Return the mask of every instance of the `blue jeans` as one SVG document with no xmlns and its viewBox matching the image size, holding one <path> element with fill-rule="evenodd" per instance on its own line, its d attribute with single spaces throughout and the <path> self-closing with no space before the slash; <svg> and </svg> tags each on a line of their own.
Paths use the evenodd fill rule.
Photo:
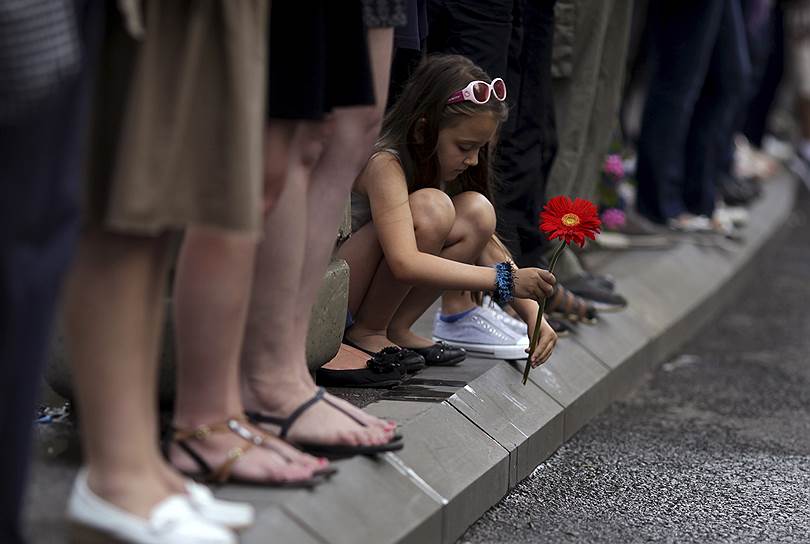
<svg viewBox="0 0 810 544">
<path fill-rule="evenodd" d="M 745 99 L 750 71 L 744 40 L 744 25 L 738 0 L 658 0 L 650 5 L 649 23 L 653 54 L 653 69 L 643 116 L 638 148 L 638 211 L 649 219 L 661 223 L 684 212 L 712 216 L 715 204 L 715 185 L 739 103 Z"/>
</svg>

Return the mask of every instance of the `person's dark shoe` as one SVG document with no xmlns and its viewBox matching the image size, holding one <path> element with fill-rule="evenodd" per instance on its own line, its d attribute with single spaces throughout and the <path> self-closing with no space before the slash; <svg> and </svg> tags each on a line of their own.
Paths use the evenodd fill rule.
<svg viewBox="0 0 810 544">
<path fill-rule="evenodd" d="M 399 365 L 386 364 L 372 358 L 367 361 L 367 367 L 362 369 L 336 369 L 318 368 L 315 375 L 316 383 L 321 386 L 332 387 L 375 388 L 390 388 L 402 384 L 403 380 L 403 372 Z"/>
<path fill-rule="evenodd" d="M 746 178 L 739 178 L 726 174 L 722 174 L 718 179 L 717 187 L 720 195 L 725 203 L 730 206 L 743 206 L 749 204 L 761 194 L 761 188 L 758 183 L 754 180 Z"/>
<path fill-rule="evenodd" d="M 452 366 L 460 363 L 466 359 L 466 351 L 462 348 L 458 347 L 439 341 L 430 346 L 422 348 L 406 348 L 409 350 L 423 357 L 425 363 L 429 366 Z"/>
<path fill-rule="evenodd" d="M 405 372 L 410 373 L 414 373 L 425 368 L 426 365 L 424 357 L 410 349 L 392 345 L 386 347 L 381 350 L 376 352 L 363 348 L 344 336 L 343 343 L 355 348 L 369 355 L 373 358 L 379 358 L 390 359 L 400 364 Z"/>
<path fill-rule="evenodd" d="M 672 247 L 675 243 L 665 226 L 658 225 L 647 219 L 632 209 L 626 209 L 623 224 L 612 228 L 606 228 L 597 236 L 596 243 L 604 249 L 665 249 Z"/>
<path fill-rule="evenodd" d="M 551 317 L 547 315 L 545 317 L 548 323 L 560 338 L 570 336 L 575 330 L 574 326 L 571 322 L 562 319 Z"/>
<path fill-rule="evenodd" d="M 581 277 L 566 281 L 566 286 L 571 292 L 587 301 L 600 312 L 613 312 L 623 310 L 627 305 L 627 300 L 621 295 L 609 289 L 605 289 L 603 285 L 598 281 L 586 276 L 579 276 Z"/>
</svg>

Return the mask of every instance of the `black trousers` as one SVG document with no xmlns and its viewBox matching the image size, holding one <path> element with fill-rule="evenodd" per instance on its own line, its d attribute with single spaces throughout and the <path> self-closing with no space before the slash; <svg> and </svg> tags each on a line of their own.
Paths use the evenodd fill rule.
<svg viewBox="0 0 810 544">
<path fill-rule="evenodd" d="M 4 443 L 0 450 L 0 542 L 7 544 L 23 542 L 20 519 L 30 456 L 35 404 L 39 393 L 42 367 L 49 348 L 49 339 L 53 315 L 63 277 L 72 256 L 79 223 L 79 177 L 83 120 L 88 86 L 86 67 L 79 76 L 62 84 L 37 108 L 12 124 L 0 124 L 0 435 Z M 77 19 L 83 31 L 96 26 L 99 2 L 77 0 Z"/>
<path fill-rule="evenodd" d="M 544 262 L 543 255 L 549 244 L 538 228 L 538 214 L 545 202 L 545 186 L 557 148 L 551 85 L 551 59 L 554 24 L 554 0 L 430 0 L 428 7 L 429 22 L 428 51 L 460 54 L 466 56 L 481 67 L 492 77 L 503 77 L 507 85 L 507 99 L 510 105 L 509 119 L 502 128 L 496 164 L 497 179 L 494 186 L 499 236 L 512 253 L 518 266 L 536 266 Z"/>
<path fill-rule="evenodd" d="M 749 63 L 745 49 L 739 0 L 657 0 L 650 4 L 649 21 L 654 58 L 639 140 L 637 176 L 638 185 L 637 202 L 638 211 L 652 221 L 664 223 L 684 212 L 712 216 L 715 204 L 715 179 L 719 171 L 721 158 L 726 153 L 737 107 L 744 97 L 750 71 Z"/>
</svg>

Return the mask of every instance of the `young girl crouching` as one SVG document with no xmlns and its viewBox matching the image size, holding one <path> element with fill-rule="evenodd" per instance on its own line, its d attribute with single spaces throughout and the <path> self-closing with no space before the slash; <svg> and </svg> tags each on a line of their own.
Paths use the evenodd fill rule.
<svg viewBox="0 0 810 544">
<path fill-rule="evenodd" d="M 500 125 L 507 117 L 505 84 L 499 79 L 494 80 L 465 57 L 454 55 L 429 56 L 418 68 L 384 121 L 377 148 L 352 188 L 352 236 L 338 249 L 338 256 L 346 260 L 350 268 L 349 309 L 353 323 L 346 331 L 344 342 L 372 354 L 390 355 L 398 347 L 407 348 L 396 354 L 404 369 L 411 371 L 429 364 L 445 365 L 459 363 L 465 356 L 464 350 L 414 334 L 410 328 L 443 292 L 442 317 L 468 316 L 480 309 L 469 293 L 491 292 L 498 303 L 510 302 L 532 331 L 536 321 L 537 299 L 551 295 L 555 279 L 549 272 L 536 268 L 514 269 L 507 251 L 495 236 L 496 219 L 491 196 L 491 156 Z M 548 360 L 558 337 L 543 319 L 541 339 L 529 360 L 534 367 Z M 342 380 L 336 375 L 349 369 L 339 358 L 326 366 L 320 376 L 335 385 Z M 524 340 L 516 358 L 526 357 Z M 514 337 L 504 340 L 514 348 Z M 483 314 L 478 316 L 479 326 L 485 321 Z"/>
</svg>

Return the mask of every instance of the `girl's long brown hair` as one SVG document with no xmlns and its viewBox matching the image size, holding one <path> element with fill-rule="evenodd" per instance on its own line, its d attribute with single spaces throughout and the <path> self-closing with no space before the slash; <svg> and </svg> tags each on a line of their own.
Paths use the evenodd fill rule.
<svg viewBox="0 0 810 544">
<path fill-rule="evenodd" d="M 482 113 L 491 113 L 500 125 L 507 118 L 508 110 L 506 104 L 492 97 L 486 104 L 478 104 L 468 101 L 452 104 L 446 103 L 453 93 L 462 89 L 475 80 L 490 82 L 492 78 L 463 55 L 428 55 L 418 66 L 395 103 L 385 117 L 376 150 L 393 149 L 397 151 L 404 169 L 410 192 L 427 187 L 440 188 L 440 168 L 437 155 L 437 147 L 439 131 L 458 122 L 463 118 Z M 495 142 L 489 142 L 480 151 L 477 165 L 469 168 L 456 179 L 461 189 L 476 191 L 484 195 L 494 204 L 491 187 L 493 178 L 492 165 L 492 155 Z"/>
</svg>

